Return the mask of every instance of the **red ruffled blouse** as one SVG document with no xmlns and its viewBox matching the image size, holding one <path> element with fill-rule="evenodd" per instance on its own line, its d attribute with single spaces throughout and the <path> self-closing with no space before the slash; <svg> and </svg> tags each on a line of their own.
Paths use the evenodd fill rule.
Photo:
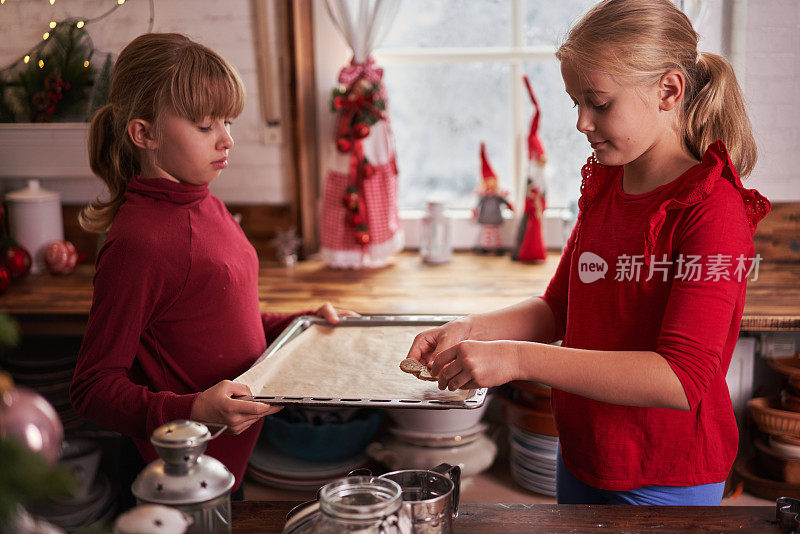
<svg viewBox="0 0 800 534">
<path fill-rule="evenodd" d="M 591 157 L 583 169 L 578 219 L 555 274 L 542 298 L 550 305 L 556 319 L 557 336 L 563 346 L 604 351 L 654 351 L 664 357 L 681 381 L 690 406 L 690 411 L 615 405 L 556 390 L 552 393 L 552 405 L 560 437 L 563 461 L 573 474 L 590 485 L 608 490 L 627 490 L 649 485 L 687 486 L 725 481 L 736 454 L 738 434 L 725 377 L 738 336 L 749 269 L 754 267 L 753 235 L 757 224 L 768 212 L 771 204 L 755 190 L 744 188 L 721 140 L 709 146 L 701 162 L 668 184 L 638 196 L 625 193 L 622 187 L 623 168 L 604 166 Z"/>
</svg>

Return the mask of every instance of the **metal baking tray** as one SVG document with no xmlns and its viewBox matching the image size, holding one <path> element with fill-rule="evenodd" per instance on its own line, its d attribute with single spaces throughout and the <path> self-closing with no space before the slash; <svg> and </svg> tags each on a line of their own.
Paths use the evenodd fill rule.
<svg viewBox="0 0 800 534">
<path fill-rule="evenodd" d="M 464 401 L 406 399 L 290 397 L 284 396 L 236 396 L 241 399 L 267 403 L 272 405 L 285 406 L 296 405 L 314 407 L 371 407 L 380 408 L 473 409 L 481 407 L 486 399 L 487 388 L 472 389 Z M 439 326 L 459 317 L 457 316 L 431 315 L 366 315 L 357 317 L 343 317 L 338 324 L 332 325 L 320 317 L 312 316 L 300 316 L 292 322 L 253 364 L 254 366 L 275 354 L 290 341 L 314 324 L 319 324 L 343 328 L 350 326 Z"/>
</svg>

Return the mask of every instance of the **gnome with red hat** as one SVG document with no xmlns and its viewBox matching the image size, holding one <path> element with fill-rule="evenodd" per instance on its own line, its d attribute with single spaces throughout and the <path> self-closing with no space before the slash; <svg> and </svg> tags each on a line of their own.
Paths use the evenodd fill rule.
<svg viewBox="0 0 800 534">
<path fill-rule="evenodd" d="M 481 142 L 480 151 L 482 174 L 482 181 L 478 191 L 480 199 L 478 204 L 474 211 L 474 215 L 481 228 L 479 242 L 475 249 L 476 253 L 485 253 L 493 251 L 497 254 L 503 254 L 500 236 L 500 228 L 503 222 L 501 210 L 504 205 L 513 211 L 513 206 L 505 199 L 506 193 L 499 190 L 496 175 L 489 163 L 484 142 Z"/>
<path fill-rule="evenodd" d="M 538 134 L 540 111 L 538 103 L 533 92 L 531 84 L 527 76 L 522 76 L 533 105 L 534 113 L 531 123 L 528 139 L 528 150 L 529 158 L 525 205 L 525 209 L 517 236 L 517 248 L 512 254 L 512 259 L 522 261 L 540 261 L 546 259 L 546 251 L 542 228 L 545 205 L 545 174 L 546 158 L 542 144 Z"/>
</svg>

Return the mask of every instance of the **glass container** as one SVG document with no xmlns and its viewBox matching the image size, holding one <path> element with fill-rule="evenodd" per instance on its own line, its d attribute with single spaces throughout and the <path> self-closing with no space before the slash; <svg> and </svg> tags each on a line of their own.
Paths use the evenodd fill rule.
<svg viewBox="0 0 800 534">
<path fill-rule="evenodd" d="M 439 201 L 427 201 L 427 213 L 422 220 L 422 225 L 420 245 L 420 252 L 425 263 L 438 264 L 445 263 L 450 261 L 452 257 L 452 251 L 450 221 L 446 216 L 444 203 Z"/>
</svg>

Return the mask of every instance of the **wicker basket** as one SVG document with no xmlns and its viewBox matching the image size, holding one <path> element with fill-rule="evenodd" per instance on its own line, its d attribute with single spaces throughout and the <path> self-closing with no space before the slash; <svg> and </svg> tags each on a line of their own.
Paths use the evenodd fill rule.
<svg viewBox="0 0 800 534">
<path fill-rule="evenodd" d="M 793 390 L 789 389 L 783 389 L 781 392 L 781 406 L 786 410 L 796 412 L 800 412 L 800 396 L 796 395 Z"/>
<path fill-rule="evenodd" d="M 748 406 L 754 421 L 762 432 L 772 435 L 786 435 L 800 438 L 800 413 L 779 409 L 780 404 L 776 400 L 763 397 L 759 397 L 748 400 Z"/>
<path fill-rule="evenodd" d="M 738 460 L 734 466 L 734 470 L 737 476 L 743 481 L 748 492 L 756 496 L 773 501 L 782 496 L 796 498 L 800 498 L 800 484 L 792 484 L 765 478 L 758 469 L 755 459 L 751 459 L 746 461 Z"/>
<path fill-rule="evenodd" d="M 772 478 L 792 484 L 800 484 L 800 459 L 785 458 L 779 453 L 772 449 L 763 441 L 759 440 L 754 443 L 757 453 L 757 459 L 764 473 L 768 474 Z"/>
<path fill-rule="evenodd" d="M 790 377 L 790 378 L 800 376 L 800 358 L 796 357 L 789 358 L 766 359 L 768 366 L 778 372 Z"/>
</svg>

